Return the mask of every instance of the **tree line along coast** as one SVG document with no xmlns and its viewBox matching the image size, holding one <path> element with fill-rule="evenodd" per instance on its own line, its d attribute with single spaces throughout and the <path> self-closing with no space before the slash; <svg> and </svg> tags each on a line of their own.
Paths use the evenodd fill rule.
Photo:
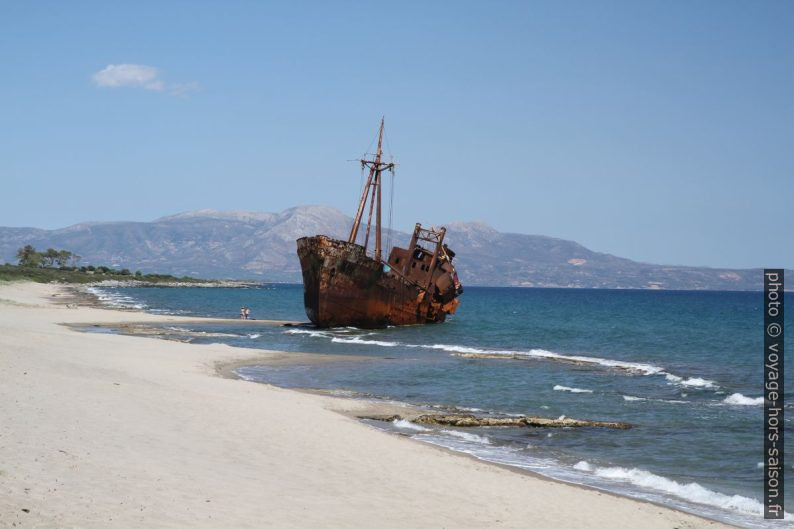
<svg viewBox="0 0 794 529">
<path fill-rule="evenodd" d="M 111 280 L 125 281 L 130 280 L 146 283 L 161 284 L 167 283 L 192 284 L 206 284 L 212 281 L 185 276 L 179 277 L 167 274 L 145 273 L 139 270 L 133 272 L 126 268 L 120 268 L 116 266 L 94 265 L 78 265 L 82 257 L 71 251 L 52 248 L 41 251 L 29 244 L 18 249 L 16 253 L 17 264 L 7 263 L 0 265 L 0 281 L 25 280 L 47 283 L 51 282 L 72 283 L 93 283 Z"/>
</svg>

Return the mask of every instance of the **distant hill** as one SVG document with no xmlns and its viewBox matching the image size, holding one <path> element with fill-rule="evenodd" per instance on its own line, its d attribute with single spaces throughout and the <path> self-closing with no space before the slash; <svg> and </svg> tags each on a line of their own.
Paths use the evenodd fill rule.
<svg viewBox="0 0 794 529">
<path fill-rule="evenodd" d="M 82 256 L 82 263 L 109 264 L 133 270 L 217 278 L 258 279 L 265 281 L 301 282 L 300 270 L 294 242 L 300 236 L 322 234 L 345 238 L 353 220 L 336 209 L 320 206 L 301 206 L 274 213 L 204 210 L 182 213 L 148 222 L 90 222 L 55 230 L 0 227 L 0 261 L 14 262 L 16 250 L 27 243 L 41 249 L 49 247 L 71 250 Z M 545 236 L 501 233 L 483 223 L 454 222 L 447 225 L 449 246 L 457 253 L 456 262 L 463 285 L 597 288 L 755 290 L 763 288 L 760 269 L 740 270 L 646 264 L 590 250 L 574 242 Z M 410 234 L 392 232 L 392 243 L 407 244 Z"/>
</svg>

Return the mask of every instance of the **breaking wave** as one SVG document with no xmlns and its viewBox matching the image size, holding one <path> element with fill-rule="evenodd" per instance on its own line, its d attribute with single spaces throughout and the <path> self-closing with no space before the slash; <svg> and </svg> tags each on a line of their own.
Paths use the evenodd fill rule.
<svg viewBox="0 0 794 529">
<path fill-rule="evenodd" d="M 686 387 L 709 389 L 718 389 L 719 385 L 714 381 L 698 377 L 687 378 L 670 373 L 663 367 L 648 363 L 624 361 L 604 358 L 578 355 L 567 355 L 541 349 L 533 349 L 526 351 L 487 350 L 470 347 L 439 344 L 429 346 L 420 346 L 429 348 L 446 350 L 456 355 L 465 357 L 523 359 L 532 358 L 582 365 L 592 365 L 614 369 L 628 373 L 647 376 L 654 375 L 664 375 L 669 382 Z"/>
<path fill-rule="evenodd" d="M 492 350 L 469 346 L 450 344 L 413 344 L 400 342 L 369 339 L 360 336 L 336 335 L 340 333 L 359 329 L 351 328 L 343 328 L 324 331 L 312 329 L 291 329 L 283 332 L 287 334 L 301 334 L 316 338 L 327 338 L 333 342 L 363 345 L 373 345 L 385 347 L 394 347 L 419 348 L 445 351 L 453 355 L 468 358 L 513 359 L 536 359 L 585 366 L 594 366 L 612 369 L 629 374 L 646 376 L 663 375 L 669 383 L 689 388 L 717 390 L 720 386 L 714 381 L 698 377 L 684 377 L 669 372 L 664 367 L 644 362 L 635 362 L 581 355 L 568 355 L 537 348 L 523 351 L 507 350 Z M 365 337 L 376 333 L 366 333 Z"/>
<path fill-rule="evenodd" d="M 455 345 L 437 344 L 431 345 L 409 345 L 409 347 L 419 347 L 429 349 L 442 350 L 460 355 L 482 355 L 487 354 L 487 351 L 472 347 Z"/>
<path fill-rule="evenodd" d="M 300 335 L 306 335 L 315 338 L 326 338 L 336 343 L 342 343 L 364 345 L 375 345 L 385 347 L 393 347 L 401 345 L 406 345 L 399 342 L 378 340 L 367 339 L 360 336 L 354 336 L 346 335 L 338 336 L 337 333 L 347 333 L 358 330 L 356 327 L 346 327 L 332 330 L 334 331 L 324 331 L 312 329 L 291 329 L 284 331 L 285 334 Z"/>
<path fill-rule="evenodd" d="M 726 404 L 733 405 L 764 405 L 764 397 L 758 397 L 754 398 L 750 397 L 747 397 L 740 393 L 733 393 L 724 399 L 722 402 Z"/>
<path fill-rule="evenodd" d="M 665 378 L 671 383 L 687 387 L 711 389 L 718 389 L 719 387 L 714 381 L 697 377 L 686 378 L 665 372 Z"/>
<path fill-rule="evenodd" d="M 468 441 L 483 444 L 490 445 L 491 441 L 487 437 L 474 434 L 468 432 L 464 432 L 451 430 L 441 430 L 442 433 Z"/>
<path fill-rule="evenodd" d="M 574 393 L 593 393 L 593 390 L 588 389 L 584 389 L 559 385 L 555 385 L 552 390 L 559 391 L 564 391 Z"/>
<path fill-rule="evenodd" d="M 102 304 L 113 307 L 140 310 L 146 309 L 149 306 L 129 296 L 127 296 L 95 287 L 85 287 L 84 291 L 94 295 Z"/>
<path fill-rule="evenodd" d="M 283 332 L 286 334 L 291 334 L 296 335 L 300 334 L 307 335 L 313 337 L 321 338 L 331 337 L 328 332 L 316 330 L 294 329 L 290 329 Z"/>
<path fill-rule="evenodd" d="M 594 365 L 614 369 L 628 373 L 647 376 L 654 375 L 664 375 L 668 382 L 686 387 L 717 390 L 719 386 L 716 382 L 699 377 L 693 377 L 687 378 L 670 373 L 662 367 L 648 363 L 626 361 L 578 355 L 566 355 L 541 349 L 532 349 L 528 351 L 491 351 L 469 347 L 440 345 L 421 346 L 447 350 L 459 356 L 482 358 L 507 358 L 512 359 L 535 358 L 552 361 L 582 365 Z"/>
<path fill-rule="evenodd" d="M 578 470 L 591 472 L 593 469 L 592 465 L 591 465 L 586 461 L 580 461 L 574 465 L 573 466 L 574 469 Z"/>
<path fill-rule="evenodd" d="M 393 421 L 393 425 L 399 428 L 404 429 L 422 432 L 430 431 L 430 429 L 403 419 L 397 419 Z"/>
<path fill-rule="evenodd" d="M 630 402 L 647 401 L 660 402 L 680 404 L 688 404 L 689 402 L 684 400 L 668 399 L 650 398 L 644 397 L 640 397 L 629 395 L 622 395 L 622 398 L 626 401 Z"/>
<path fill-rule="evenodd" d="M 358 337 L 345 338 L 339 337 L 333 337 L 330 341 L 337 343 L 347 343 L 369 345 L 376 345 L 386 347 L 394 347 L 402 344 L 395 342 L 375 340 L 369 340 Z"/>
<path fill-rule="evenodd" d="M 598 477 L 618 481 L 626 482 L 645 489 L 649 489 L 696 503 L 717 507 L 744 514 L 757 516 L 762 514 L 763 506 L 760 502 L 754 499 L 739 495 L 729 495 L 710 490 L 695 482 L 684 484 L 652 473 L 642 469 L 618 467 L 594 467 L 585 461 L 581 461 L 573 467 L 579 471 L 589 472 Z"/>
<path fill-rule="evenodd" d="M 631 362 L 595 357 L 575 355 L 566 355 L 542 349 L 531 349 L 527 351 L 495 350 L 489 350 L 471 347 L 440 344 L 421 347 L 445 350 L 461 356 L 468 356 L 481 358 L 534 359 L 541 359 L 581 365 L 596 365 L 625 371 L 636 374 L 649 375 L 658 374 L 664 372 L 664 368 L 646 363 Z"/>
</svg>

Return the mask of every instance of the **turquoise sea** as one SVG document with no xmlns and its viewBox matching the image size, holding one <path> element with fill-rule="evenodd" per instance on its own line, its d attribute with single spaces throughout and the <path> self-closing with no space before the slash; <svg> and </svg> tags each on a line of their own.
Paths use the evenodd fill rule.
<svg viewBox="0 0 794 529">
<path fill-rule="evenodd" d="M 221 342 L 229 345 L 311 353 L 367 356 L 369 360 L 315 365 L 240 368 L 242 378 L 293 388 L 324 388 L 358 395 L 478 413 L 517 414 L 627 421 L 635 426 L 629 430 L 574 429 L 426 428 L 402 422 L 371 425 L 484 458 L 550 476 L 664 504 L 745 527 L 784 527 L 792 522 L 765 521 L 761 513 L 763 436 L 762 424 L 763 324 L 762 293 L 492 288 L 468 288 L 462 297 L 458 313 L 443 324 L 373 330 L 190 324 L 189 329 L 208 333 L 192 340 L 198 343 Z M 237 317 L 241 305 L 252 308 L 252 318 L 304 320 L 301 285 L 263 285 L 259 288 L 233 289 L 104 288 L 94 291 L 109 303 L 134 306 L 148 311 L 200 316 Z M 788 511 L 794 510 L 794 487 L 785 489 Z M 794 476 L 794 457 L 787 457 L 788 474 Z M 791 376 L 785 390 L 792 392 Z M 789 317 L 785 330 L 792 333 Z"/>
</svg>

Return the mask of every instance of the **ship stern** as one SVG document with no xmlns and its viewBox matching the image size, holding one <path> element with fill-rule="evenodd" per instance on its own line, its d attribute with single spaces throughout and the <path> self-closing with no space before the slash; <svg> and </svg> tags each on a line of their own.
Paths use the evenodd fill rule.
<svg viewBox="0 0 794 529">
<path fill-rule="evenodd" d="M 313 237 L 304 237 L 297 240 L 297 252 L 301 267 L 304 289 L 304 305 L 307 316 L 312 323 L 319 326 L 320 318 L 320 289 L 322 270 L 324 261 L 324 257 L 319 240 L 321 236 L 315 236 Z"/>
</svg>

